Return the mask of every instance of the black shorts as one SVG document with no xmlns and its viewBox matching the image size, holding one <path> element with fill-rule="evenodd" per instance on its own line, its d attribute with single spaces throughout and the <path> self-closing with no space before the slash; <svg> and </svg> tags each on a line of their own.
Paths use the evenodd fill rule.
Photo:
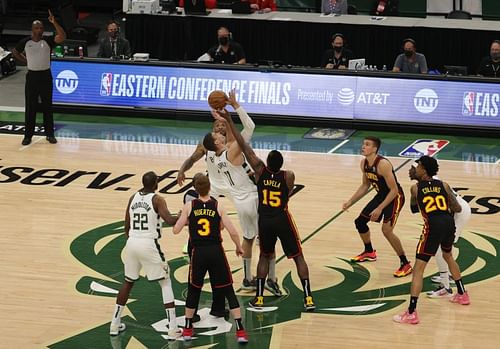
<svg viewBox="0 0 500 349">
<path fill-rule="evenodd" d="M 302 254 L 302 249 L 299 234 L 292 217 L 288 211 L 286 211 L 282 214 L 277 216 L 264 216 L 260 215 L 258 220 L 259 230 L 260 250 L 265 256 L 274 253 L 277 240 L 279 237 L 283 250 L 288 258 L 293 258 Z"/>
<path fill-rule="evenodd" d="M 231 271 L 227 261 L 225 253 L 221 244 L 213 244 L 215 245 L 201 246 L 194 246 L 191 253 L 189 276 L 189 281 L 192 286 L 199 288 L 203 287 L 205 275 L 208 271 L 212 288 L 220 288 L 232 285 L 233 281 Z"/>
<path fill-rule="evenodd" d="M 404 193 L 400 190 L 394 200 L 383 209 L 381 214 L 376 222 L 380 222 L 383 218 L 383 223 L 390 222 L 391 226 L 395 225 L 398 217 L 401 210 L 404 205 L 405 201 Z M 370 213 L 375 209 L 384 201 L 385 197 L 386 196 L 376 195 L 363 209 L 360 215 L 370 220 Z"/>
<path fill-rule="evenodd" d="M 440 245 L 444 252 L 451 252 L 455 236 L 455 225 L 453 217 L 449 214 L 446 214 L 434 215 L 424 220 L 424 225 L 420 239 L 417 245 L 416 252 L 417 258 L 428 261 L 431 256 L 434 256 Z"/>
</svg>

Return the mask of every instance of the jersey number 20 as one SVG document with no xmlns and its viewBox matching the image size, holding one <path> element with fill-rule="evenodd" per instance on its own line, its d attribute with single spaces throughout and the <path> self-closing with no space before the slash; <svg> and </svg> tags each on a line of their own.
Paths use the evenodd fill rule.
<svg viewBox="0 0 500 349">
<path fill-rule="evenodd" d="M 448 209 L 447 203 L 445 197 L 442 195 L 438 195 L 435 197 L 429 196 L 425 196 L 422 201 L 425 205 L 425 211 L 426 213 L 430 213 L 437 210 L 442 211 L 447 211 Z"/>
</svg>

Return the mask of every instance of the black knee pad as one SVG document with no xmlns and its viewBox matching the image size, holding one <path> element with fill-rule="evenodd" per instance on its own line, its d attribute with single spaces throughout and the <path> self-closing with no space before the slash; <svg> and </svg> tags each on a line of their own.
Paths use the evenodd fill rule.
<svg viewBox="0 0 500 349">
<path fill-rule="evenodd" d="M 194 309 L 198 307 L 198 305 L 201 293 L 201 289 L 193 286 L 189 283 L 188 289 L 188 293 L 185 306 L 188 308 Z"/>
<path fill-rule="evenodd" d="M 367 233 L 369 230 L 369 228 L 367 224 L 369 221 L 369 219 L 361 215 L 356 218 L 354 222 L 357 230 L 361 234 Z"/>
<path fill-rule="evenodd" d="M 228 304 L 230 309 L 234 309 L 239 307 L 239 303 L 237 299 L 233 288 L 232 285 L 231 286 L 227 286 L 223 288 L 223 291 L 227 300 L 228 300 Z"/>
</svg>

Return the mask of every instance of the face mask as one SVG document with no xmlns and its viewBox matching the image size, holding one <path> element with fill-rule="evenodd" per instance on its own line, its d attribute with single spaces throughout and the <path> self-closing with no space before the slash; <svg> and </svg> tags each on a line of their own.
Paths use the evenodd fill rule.
<svg viewBox="0 0 500 349">
<path fill-rule="evenodd" d="M 495 61 L 500 59 L 500 52 L 497 52 L 493 53 L 493 51 L 490 55 L 493 61 L 494 59 Z"/>
<path fill-rule="evenodd" d="M 114 39 L 118 36 L 118 31 L 112 31 L 114 32 L 109 32 L 109 36 Z"/>
<path fill-rule="evenodd" d="M 334 51 L 338 53 L 342 51 L 342 47 L 339 47 L 335 46 L 334 49 Z"/>
<path fill-rule="evenodd" d="M 228 44 L 228 37 L 220 37 L 218 38 L 219 44 L 224 46 Z"/>
<path fill-rule="evenodd" d="M 409 50 L 404 50 L 404 53 L 406 57 L 411 57 L 413 55 L 413 51 Z"/>
</svg>

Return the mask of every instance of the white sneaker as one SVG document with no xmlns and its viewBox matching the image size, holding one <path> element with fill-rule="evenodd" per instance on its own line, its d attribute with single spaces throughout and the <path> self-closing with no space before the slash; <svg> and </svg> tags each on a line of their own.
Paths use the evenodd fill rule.
<svg viewBox="0 0 500 349">
<path fill-rule="evenodd" d="M 180 328 L 171 328 L 173 329 L 169 329 L 167 333 L 169 338 L 167 339 L 172 340 L 176 340 L 182 336 L 182 329 Z"/>
<path fill-rule="evenodd" d="M 442 283 L 442 279 L 440 275 L 438 274 L 439 275 L 432 276 L 431 279 L 432 282 L 437 284 L 441 284 Z M 450 283 L 453 283 L 454 281 L 451 275 L 449 275 L 449 279 Z"/>
<path fill-rule="evenodd" d="M 126 325 L 123 323 L 115 324 L 111 323 L 110 328 L 110 332 L 108 333 L 112 336 L 115 336 L 122 332 L 126 329 Z"/>
<path fill-rule="evenodd" d="M 427 297 L 432 298 L 448 298 L 453 296 L 453 292 L 451 288 L 447 289 L 443 286 L 441 285 L 433 291 L 430 291 L 426 292 Z"/>
</svg>

